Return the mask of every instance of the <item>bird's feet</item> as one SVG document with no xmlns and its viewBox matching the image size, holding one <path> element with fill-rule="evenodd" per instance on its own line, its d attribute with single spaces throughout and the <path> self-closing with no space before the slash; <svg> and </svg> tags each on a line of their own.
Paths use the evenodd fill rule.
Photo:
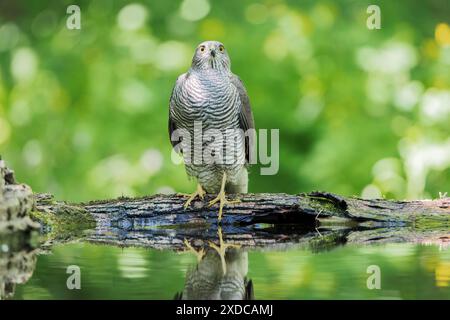
<svg viewBox="0 0 450 320">
<path fill-rule="evenodd" d="M 198 250 L 194 249 L 191 244 L 186 240 L 188 239 L 184 239 L 184 243 L 186 247 L 188 250 L 189 251 L 195 254 L 197 258 L 197 262 L 200 262 L 205 254 L 205 252 L 203 248 L 202 248 Z"/>
<path fill-rule="evenodd" d="M 240 200 L 234 200 L 230 201 L 226 199 L 225 187 L 226 183 L 227 176 L 225 172 L 224 171 L 222 179 L 221 188 L 218 194 L 214 199 L 209 202 L 210 207 L 216 203 L 219 202 L 219 210 L 218 221 L 220 222 L 222 218 L 222 214 L 223 208 L 225 204 L 231 204 L 240 202 Z"/>
<path fill-rule="evenodd" d="M 185 203 L 184 205 L 184 209 L 188 209 L 187 208 L 190 204 L 197 196 L 202 200 L 204 199 L 204 196 L 206 193 L 203 189 L 200 184 L 197 184 L 197 189 L 191 194 L 181 194 L 182 196 L 187 197 L 188 197 L 188 199 Z"/>
<path fill-rule="evenodd" d="M 223 207 L 227 204 L 233 204 L 238 203 L 241 201 L 237 199 L 233 200 L 228 200 L 226 197 L 225 191 L 220 191 L 216 197 L 207 204 L 211 207 L 218 202 L 219 202 L 219 210 L 218 221 L 221 221 L 222 217 Z"/>
<path fill-rule="evenodd" d="M 215 250 L 216 250 L 220 257 L 222 265 L 222 270 L 224 275 L 225 275 L 227 270 L 226 267 L 225 253 L 228 248 L 234 248 L 238 249 L 242 246 L 234 244 L 226 244 L 223 240 L 222 231 L 220 226 L 218 229 L 219 242 L 219 246 L 218 246 L 210 241 L 209 242 L 209 246 Z"/>
</svg>

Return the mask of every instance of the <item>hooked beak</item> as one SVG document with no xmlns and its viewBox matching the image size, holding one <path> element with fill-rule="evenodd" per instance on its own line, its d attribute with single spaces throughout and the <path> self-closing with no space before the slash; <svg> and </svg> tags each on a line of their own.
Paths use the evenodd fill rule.
<svg viewBox="0 0 450 320">
<path fill-rule="evenodd" d="M 214 58 L 216 55 L 215 47 L 214 49 L 213 47 L 210 51 L 211 56 Z"/>
</svg>

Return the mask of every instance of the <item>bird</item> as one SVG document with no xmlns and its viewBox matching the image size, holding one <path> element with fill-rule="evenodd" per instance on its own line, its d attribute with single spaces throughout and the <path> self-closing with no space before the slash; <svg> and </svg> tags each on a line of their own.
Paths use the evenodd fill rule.
<svg viewBox="0 0 450 320">
<path fill-rule="evenodd" d="M 179 300 L 254 300 L 253 285 L 252 280 L 247 278 L 248 264 L 248 253 L 238 249 L 231 249 L 227 251 L 225 258 L 226 259 L 227 271 L 224 275 L 222 271 L 222 263 L 218 253 L 212 249 L 207 249 L 202 259 L 195 267 L 188 270 L 183 291 L 176 294 L 174 299 Z"/>
<path fill-rule="evenodd" d="M 197 257 L 197 263 L 195 267 L 189 269 L 187 272 L 183 291 L 176 293 L 174 299 L 179 300 L 254 300 L 254 292 L 252 280 L 247 277 L 248 269 L 248 253 L 237 245 L 231 244 L 226 244 L 223 240 L 220 226 L 218 230 L 219 240 L 219 247 L 210 241 L 208 247 L 196 251 L 185 239 L 185 244 L 189 251 L 194 253 Z"/>
<path fill-rule="evenodd" d="M 187 142 L 178 149 L 183 155 L 186 171 L 189 176 L 197 180 L 197 188 L 188 198 L 184 205 L 185 210 L 195 198 L 204 199 L 205 194 L 218 194 L 215 198 L 209 202 L 209 206 L 219 203 L 218 221 L 222 219 L 223 207 L 227 204 L 238 202 L 239 200 L 231 201 L 227 199 L 226 193 L 248 193 L 248 172 L 249 160 L 253 151 L 255 133 L 251 130 L 255 128 L 253 115 L 247 90 L 240 78 L 231 71 L 231 61 L 225 46 L 220 41 L 206 41 L 201 43 L 196 47 L 189 70 L 178 77 L 172 91 L 169 104 L 169 117 L 168 126 L 170 138 L 176 130 L 185 130 L 194 140 L 201 139 L 200 147 L 191 141 Z M 234 141 L 232 150 L 224 148 L 223 143 L 220 139 L 211 139 L 205 134 L 208 130 L 220 133 L 225 141 Z M 205 152 L 209 150 L 213 150 L 212 155 L 222 154 L 222 162 L 204 162 Z M 195 129 L 195 123 L 200 123 L 202 131 L 201 135 Z M 195 161 L 195 152 L 201 152 L 201 161 Z M 171 143 L 174 148 L 181 142 L 171 138 Z M 190 158 L 186 156 L 189 151 Z"/>
</svg>

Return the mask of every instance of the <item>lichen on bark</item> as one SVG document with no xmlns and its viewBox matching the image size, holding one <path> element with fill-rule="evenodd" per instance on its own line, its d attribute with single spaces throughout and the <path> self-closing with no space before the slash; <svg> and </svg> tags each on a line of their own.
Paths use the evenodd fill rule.
<svg viewBox="0 0 450 320">
<path fill-rule="evenodd" d="M 14 172 L 6 166 L 6 164 L 0 157 L 0 232 L 4 233 L 30 229 L 35 229 L 40 226 L 29 218 L 29 214 L 34 206 L 34 198 L 33 193 L 30 187 L 24 184 L 20 184 L 15 181 Z"/>
</svg>

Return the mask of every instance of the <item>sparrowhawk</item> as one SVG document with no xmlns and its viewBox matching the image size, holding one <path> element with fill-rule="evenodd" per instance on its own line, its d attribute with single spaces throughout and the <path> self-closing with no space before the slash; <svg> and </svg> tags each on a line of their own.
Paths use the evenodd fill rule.
<svg viewBox="0 0 450 320">
<path fill-rule="evenodd" d="M 249 100 L 246 90 L 239 77 L 231 72 L 229 56 L 223 44 L 217 41 L 207 41 L 200 44 L 195 51 L 190 69 L 185 73 L 179 76 L 173 89 L 169 105 L 169 133 L 173 147 L 178 145 L 176 139 L 172 139 L 172 135 L 178 128 L 187 131 L 192 140 L 184 144 L 180 150 L 183 154 L 187 174 L 197 179 L 197 190 L 191 194 L 185 204 L 185 209 L 198 195 L 202 200 L 205 193 L 218 193 L 217 197 L 208 203 L 212 205 L 219 202 L 219 222 L 221 219 L 223 206 L 231 201 L 226 200 L 225 193 L 248 193 L 248 175 L 247 166 L 253 149 L 254 135 L 254 122 Z M 205 155 L 211 150 L 214 157 L 223 161 L 205 161 Z M 201 133 L 194 128 L 197 123 L 201 125 Z M 200 162 L 196 157 L 195 152 L 200 152 Z M 221 135 L 222 139 L 217 138 L 217 132 Z M 214 132 L 210 137 L 206 132 Z M 189 151 L 190 158 L 186 156 Z"/>
</svg>

